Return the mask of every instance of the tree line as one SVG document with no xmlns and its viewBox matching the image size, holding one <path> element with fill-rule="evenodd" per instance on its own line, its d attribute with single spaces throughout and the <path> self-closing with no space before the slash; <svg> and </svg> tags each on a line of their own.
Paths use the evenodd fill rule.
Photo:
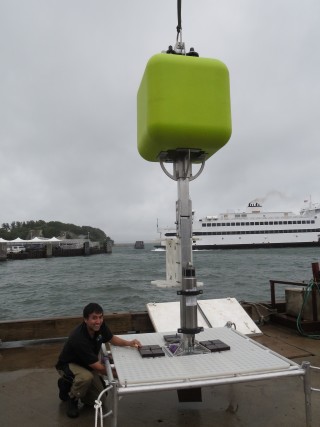
<svg viewBox="0 0 320 427">
<path fill-rule="evenodd" d="M 88 226 L 78 226 L 73 224 L 58 222 L 60 221 L 52 221 L 48 222 L 41 220 L 36 221 L 30 220 L 32 221 L 14 221 L 10 223 L 2 223 L 0 230 L 0 237 L 6 240 L 12 240 L 18 237 L 25 240 L 31 239 L 35 237 L 45 237 L 43 238 L 61 237 L 66 239 L 70 239 L 82 237 L 88 238 L 93 241 L 105 242 L 106 240 L 110 240 L 110 237 L 105 234 L 101 229 L 95 228 Z"/>
</svg>

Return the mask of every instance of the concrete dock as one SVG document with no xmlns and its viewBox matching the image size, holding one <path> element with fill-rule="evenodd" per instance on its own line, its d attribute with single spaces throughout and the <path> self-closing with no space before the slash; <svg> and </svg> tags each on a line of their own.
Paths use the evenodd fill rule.
<svg viewBox="0 0 320 427">
<path fill-rule="evenodd" d="M 179 402 L 176 391 L 171 391 L 142 393 L 122 397 L 119 404 L 118 427 L 188 426 L 207 427 L 249 427 L 253 426 L 266 427 L 301 427 L 306 425 L 305 416 L 305 401 L 302 378 L 298 377 L 268 380 L 230 385 L 202 388 L 202 402 L 193 402 L 183 403 Z M 2 427 L 22 426 L 26 427 L 43 426 L 48 427 L 95 426 L 94 408 L 82 407 L 78 419 L 69 419 L 65 414 L 66 404 L 58 399 L 57 381 L 58 376 L 50 361 L 49 365 L 40 369 L 28 369 L 0 372 L 0 423 Z M 264 345 L 299 364 L 303 361 L 310 361 L 311 365 L 320 367 L 320 341 L 299 336 L 297 332 L 277 325 L 263 325 L 262 329 L 263 335 L 254 339 Z M 320 423 L 320 393 L 312 393 L 312 427 L 318 427 Z M 312 386 L 320 389 L 320 371 L 315 371 L 312 375 Z M 111 420 L 106 418 L 103 426 L 111 426 Z"/>
</svg>

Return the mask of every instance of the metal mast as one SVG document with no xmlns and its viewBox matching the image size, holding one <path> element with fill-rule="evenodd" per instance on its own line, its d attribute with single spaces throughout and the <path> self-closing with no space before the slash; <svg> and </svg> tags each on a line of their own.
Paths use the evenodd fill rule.
<svg viewBox="0 0 320 427">
<path fill-rule="evenodd" d="M 181 289 L 177 293 L 180 297 L 180 327 L 177 331 L 182 334 L 180 346 L 175 355 L 181 355 L 192 354 L 200 352 L 204 353 L 204 348 L 199 346 L 195 339 L 195 335 L 204 329 L 198 326 L 197 311 L 197 296 L 203 292 L 197 288 L 197 281 L 195 273 L 195 269 L 192 262 L 192 203 L 189 194 L 189 182 L 199 176 L 204 167 L 205 160 L 203 152 L 196 150 L 176 150 L 169 153 L 162 153 L 160 160 L 161 167 L 170 178 L 177 181 L 178 199 L 176 203 L 176 226 L 177 240 L 180 247 L 180 257 L 179 262 L 181 282 Z M 192 162 L 201 162 L 201 168 L 195 176 L 192 175 Z M 173 175 L 169 174 L 164 165 L 164 161 L 173 163 Z"/>
</svg>

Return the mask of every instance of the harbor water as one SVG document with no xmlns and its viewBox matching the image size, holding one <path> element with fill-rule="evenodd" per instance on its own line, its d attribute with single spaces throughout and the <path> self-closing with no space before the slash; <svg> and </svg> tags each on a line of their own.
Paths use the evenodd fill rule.
<svg viewBox="0 0 320 427">
<path fill-rule="evenodd" d="M 148 302 L 166 302 L 179 300 L 175 288 L 161 288 L 151 284 L 151 281 L 165 279 L 165 252 L 154 251 L 152 245 L 145 245 L 144 249 L 135 249 L 131 246 L 114 246 L 112 254 L 103 254 L 91 256 L 5 261 L 0 263 L 0 319 L 4 320 L 81 315 L 83 306 L 92 301 L 100 303 L 106 312 L 144 311 Z M 320 261 L 320 248 L 281 248 L 275 249 L 199 251 L 193 253 L 194 264 L 198 281 L 204 282 L 202 299 L 234 297 L 241 301 L 257 302 L 270 300 L 269 280 L 302 281 L 309 282 L 312 277 L 311 263 Z M 278 297 L 284 296 L 284 287 L 279 285 L 277 292 Z"/>
</svg>

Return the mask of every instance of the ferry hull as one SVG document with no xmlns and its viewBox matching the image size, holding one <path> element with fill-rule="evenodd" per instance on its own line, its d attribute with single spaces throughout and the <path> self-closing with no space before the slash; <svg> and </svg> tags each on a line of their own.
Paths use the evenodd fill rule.
<svg viewBox="0 0 320 427">
<path fill-rule="evenodd" d="M 193 245 L 193 250 L 211 250 L 232 249 L 247 249 L 270 248 L 277 248 L 300 247 L 320 247 L 320 242 L 296 242 L 286 243 L 265 243 L 231 244 L 226 244 L 222 245 L 218 244 L 212 245 Z"/>
</svg>

